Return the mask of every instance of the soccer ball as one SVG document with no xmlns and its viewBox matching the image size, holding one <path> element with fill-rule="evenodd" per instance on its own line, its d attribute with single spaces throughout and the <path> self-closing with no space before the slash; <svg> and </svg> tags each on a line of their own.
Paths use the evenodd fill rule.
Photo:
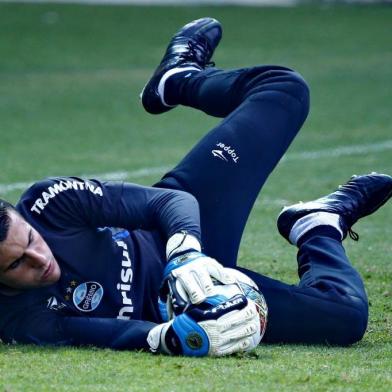
<svg viewBox="0 0 392 392">
<path fill-rule="evenodd" d="M 218 281 L 214 280 L 215 294 L 207 298 L 201 306 L 208 304 L 214 306 L 226 301 L 239 294 L 243 295 L 250 301 L 254 302 L 259 315 L 260 325 L 260 330 L 254 339 L 257 339 L 256 345 L 260 342 L 266 330 L 268 311 L 267 305 L 263 295 L 254 281 L 240 271 L 230 268 L 226 268 L 235 279 L 236 282 L 232 284 L 223 284 Z M 176 279 L 169 282 L 168 291 L 160 294 L 159 301 L 159 308 L 163 321 L 168 321 L 187 310 L 192 305 L 181 285 L 177 284 Z"/>
</svg>

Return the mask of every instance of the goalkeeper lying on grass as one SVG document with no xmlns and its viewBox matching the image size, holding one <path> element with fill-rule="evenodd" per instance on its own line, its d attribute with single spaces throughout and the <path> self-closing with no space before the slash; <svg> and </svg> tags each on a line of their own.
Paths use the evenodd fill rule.
<svg viewBox="0 0 392 392">
<path fill-rule="evenodd" d="M 291 69 L 275 66 L 261 66 L 224 72 L 211 66 L 210 59 L 221 38 L 221 26 L 215 19 L 204 18 L 186 25 L 172 38 L 162 61 L 142 93 L 142 103 L 148 112 L 158 114 L 169 110 L 180 104 L 197 108 L 213 116 L 224 117 L 223 121 L 202 139 L 179 164 L 152 187 L 74 178 L 54 178 L 39 182 L 26 191 L 15 208 L 2 200 L 0 205 L 0 337 L 5 342 L 68 345 L 91 345 L 121 349 L 143 349 L 170 354 L 215 356 L 250 350 L 260 342 L 322 343 L 348 345 L 361 339 L 366 329 L 368 314 L 368 303 L 361 278 L 348 261 L 341 243 L 348 233 L 355 238 L 351 226 L 359 219 L 372 213 L 388 200 L 392 192 L 392 177 L 377 174 L 355 177 L 332 194 L 312 202 L 294 205 L 283 210 L 278 219 L 278 229 L 287 240 L 298 247 L 299 285 L 289 285 L 236 266 L 237 254 L 242 233 L 253 204 L 261 188 L 301 127 L 308 113 L 309 103 L 308 89 L 303 79 Z"/>
</svg>

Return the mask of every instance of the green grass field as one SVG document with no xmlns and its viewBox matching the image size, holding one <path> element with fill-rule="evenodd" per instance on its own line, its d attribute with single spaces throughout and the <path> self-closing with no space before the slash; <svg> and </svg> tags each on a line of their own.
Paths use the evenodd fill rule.
<svg viewBox="0 0 392 392">
<path fill-rule="evenodd" d="M 192 7 L 182 8 L 37 5 L 0 5 L 0 197 L 16 202 L 25 183 L 50 175 L 91 175 L 122 172 L 131 181 L 150 185 L 169 167 L 175 164 L 187 151 L 217 120 L 191 110 L 179 109 L 159 117 L 147 116 L 138 101 L 138 94 L 159 59 L 172 33 L 186 21 L 207 15 L 219 18 L 224 25 L 224 38 L 214 57 L 218 65 L 231 68 L 264 63 L 276 63 L 293 67 L 302 73 L 310 84 L 312 104 L 310 116 L 301 133 L 262 191 L 247 227 L 240 254 L 240 264 L 291 283 L 296 283 L 295 249 L 280 238 L 275 228 L 275 219 L 283 203 L 314 198 L 328 192 L 351 175 L 373 171 L 392 173 L 392 64 L 391 33 L 392 7 L 316 7 L 280 8 Z M 111 350 L 46 348 L 0 345 L 0 392 L 29 391 L 278 391 L 392 391 L 392 225 L 392 203 L 356 226 L 361 235 L 359 243 L 346 241 L 348 254 L 364 277 L 371 305 L 368 332 L 360 343 L 348 348 L 308 346 L 260 346 L 253 355 L 217 359 L 171 358 L 136 352 L 115 352 Z"/>
</svg>

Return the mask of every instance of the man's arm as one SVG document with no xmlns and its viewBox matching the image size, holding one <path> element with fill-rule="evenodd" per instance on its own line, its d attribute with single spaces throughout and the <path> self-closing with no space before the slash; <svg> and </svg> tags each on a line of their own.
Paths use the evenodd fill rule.
<svg viewBox="0 0 392 392">
<path fill-rule="evenodd" d="M 17 207 L 27 219 L 31 217 L 32 222 L 38 222 L 51 230 L 58 230 L 62 233 L 76 231 L 86 227 L 97 228 L 106 226 L 119 227 L 130 229 L 159 229 L 167 239 L 166 252 L 169 263 L 166 275 L 171 274 L 180 284 L 192 303 L 201 303 L 206 297 L 214 294 L 212 277 L 224 283 L 234 282 L 218 262 L 201 254 L 199 209 L 197 200 L 190 194 L 182 191 L 142 186 L 127 183 L 109 182 L 102 182 L 95 180 L 84 180 L 74 177 L 69 178 L 53 178 L 35 184 L 23 195 Z"/>
<path fill-rule="evenodd" d="M 257 324 L 258 314 L 254 304 L 249 302 L 245 297 L 240 295 L 220 304 L 212 306 L 205 310 L 195 308 L 181 315 L 173 321 L 157 325 L 151 322 L 136 320 L 124 320 L 105 318 L 72 317 L 37 306 L 22 308 L 10 315 L 7 321 L 1 327 L 0 335 L 5 343 L 18 343 L 39 345 L 76 346 L 91 346 L 121 350 L 129 350 L 142 349 L 173 355 L 200 356 L 217 356 L 224 355 L 239 351 L 246 351 L 254 347 L 253 336 L 257 330 Z"/>
<path fill-rule="evenodd" d="M 150 330 L 158 324 L 147 321 L 131 320 L 124 320 L 105 318 L 71 317 L 46 309 L 38 308 L 30 310 L 13 316 L 2 328 L 1 336 L 5 343 L 17 343 L 43 345 L 76 346 L 86 346 L 90 345 L 98 347 L 124 350 L 141 349 L 148 349 L 147 336 Z"/>
<path fill-rule="evenodd" d="M 22 197 L 17 207 L 25 217 L 32 216 L 34 220 L 38 220 L 51 227 L 66 230 L 76 230 L 83 227 L 103 227 L 107 226 L 120 227 L 131 230 L 138 229 L 159 229 L 168 239 L 175 234 L 185 231 L 200 241 L 200 226 L 199 209 L 197 201 L 192 195 L 182 191 L 140 186 L 134 184 L 115 182 L 102 182 L 95 180 L 86 180 L 73 177 L 71 178 L 55 178 L 42 181 L 32 186 Z"/>
</svg>

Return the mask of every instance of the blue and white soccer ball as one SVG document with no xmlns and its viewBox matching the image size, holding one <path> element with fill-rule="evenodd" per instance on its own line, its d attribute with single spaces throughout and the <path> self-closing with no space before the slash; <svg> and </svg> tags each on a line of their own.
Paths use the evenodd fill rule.
<svg viewBox="0 0 392 392">
<path fill-rule="evenodd" d="M 243 295 L 250 301 L 254 303 L 259 314 L 260 326 L 259 333 L 253 337 L 255 345 L 259 344 L 266 330 L 268 311 L 267 305 L 263 295 L 255 282 L 246 275 L 236 269 L 227 268 L 230 272 L 231 276 L 235 278 L 236 282 L 232 284 L 223 284 L 218 281 L 214 281 L 215 289 L 215 294 L 207 298 L 205 302 L 210 305 L 214 306 L 226 301 L 239 294 Z M 169 286 L 169 291 L 164 297 L 160 297 L 159 302 L 159 308 L 163 321 L 168 321 L 187 310 L 192 305 L 187 295 L 182 288 L 182 286 L 174 281 Z"/>
</svg>

